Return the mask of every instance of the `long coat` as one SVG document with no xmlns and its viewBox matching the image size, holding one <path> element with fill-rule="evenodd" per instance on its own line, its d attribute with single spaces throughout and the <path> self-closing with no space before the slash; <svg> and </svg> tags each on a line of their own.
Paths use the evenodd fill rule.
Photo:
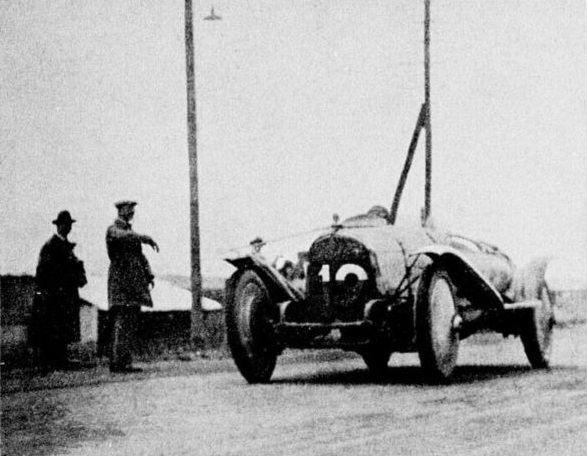
<svg viewBox="0 0 587 456">
<path fill-rule="evenodd" d="M 83 262 L 78 259 L 73 252 L 75 244 L 55 235 L 42 246 L 36 273 L 37 294 L 33 303 L 33 309 L 29 336 L 33 345 L 39 345 L 59 341 L 63 343 L 78 341 L 80 336 L 79 310 L 80 308 L 78 288 L 84 286 L 87 282 Z"/>
<path fill-rule="evenodd" d="M 131 224 L 121 219 L 116 219 L 112 225 L 107 229 L 106 238 L 107 251 L 111 262 L 108 277 L 108 298 L 110 307 L 121 306 L 144 306 L 153 307 L 149 287 L 154 277 L 151 271 L 148 261 L 142 252 L 142 236 L 133 231 Z"/>
</svg>

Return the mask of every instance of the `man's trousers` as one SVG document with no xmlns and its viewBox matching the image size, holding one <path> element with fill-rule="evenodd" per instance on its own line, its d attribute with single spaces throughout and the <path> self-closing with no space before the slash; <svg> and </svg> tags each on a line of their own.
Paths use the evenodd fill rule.
<svg viewBox="0 0 587 456">
<path fill-rule="evenodd" d="M 115 306 L 110 309 L 109 314 L 111 329 L 111 343 L 110 366 L 110 370 L 123 370 L 131 367 L 133 354 L 136 349 L 136 343 L 138 322 L 140 311 L 140 306 Z"/>
</svg>

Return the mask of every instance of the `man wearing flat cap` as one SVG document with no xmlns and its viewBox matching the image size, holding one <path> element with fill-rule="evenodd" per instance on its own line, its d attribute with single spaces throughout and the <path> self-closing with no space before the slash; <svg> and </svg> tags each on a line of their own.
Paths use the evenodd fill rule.
<svg viewBox="0 0 587 456">
<path fill-rule="evenodd" d="M 118 212 L 118 217 L 106 231 L 106 243 L 110 264 L 108 278 L 108 294 L 110 321 L 112 330 L 111 343 L 110 370 L 114 372 L 132 372 L 140 370 L 132 366 L 132 356 L 136 339 L 136 333 L 141 306 L 153 307 L 150 290 L 154 283 L 154 277 L 148 262 L 142 251 L 142 243 L 151 246 L 157 253 L 159 249 L 157 243 L 149 236 L 135 232 L 132 228 L 131 223 L 135 213 L 136 202 L 128 200 L 123 200 L 114 204 Z"/>
<path fill-rule="evenodd" d="M 257 237 L 250 242 L 251 248 L 251 253 L 257 255 L 261 255 L 261 251 L 262 247 L 266 245 L 262 238 L 258 237 Z"/>
<path fill-rule="evenodd" d="M 36 274 L 37 293 L 33 302 L 33 308 L 29 335 L 31 343 L 37 350 L 41 367 L 46 371 L 57 369 L 65 369 L 69 367 L 67 353 L 68 344 L 79 340 L 80 335 L 79 322 L 79 315 L 80 309 L 78 288 L 83 287 L 87 282 L 83 262 L 79 260 L 73 252 L 76 243 L 70 242 L 67 238 L 75 221 L 69 212 L 65 210 L 59 213 L 56 219 L 52 222 L 56 227 L 56 233 L 43 246 L 40 253 Z"/>
</svg>

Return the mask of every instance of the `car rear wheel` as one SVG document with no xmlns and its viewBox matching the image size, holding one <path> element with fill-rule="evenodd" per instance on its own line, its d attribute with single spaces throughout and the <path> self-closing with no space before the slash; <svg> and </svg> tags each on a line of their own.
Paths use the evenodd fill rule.
<svg viewBox="0 0 587 456">
<path fill-rule="evenodd" d="M 537 298 L 540 302 L 540 306 L 527 310 L 523 315 L 520 335 L 528 360 L 533 368 L 546 368 L 549 366 L 552 347 L 552 338 L 554 322 L 554 316 L 552 304 L 546 287 L 542 285 L 537 293 Z"/>
<path fill-rule="evenodd" d="M 251 270 L 246 270 L 236 279 L 236 283 L 227 301 L 226 314 L 227 339 L 228 345 L 236 365 L 243 377 L 250 383 L 264 383 L 269 381 L 275 367 L 278 353 L 274 328 L 274 313 L 267 288 L 257 273 Z"/>
<path fill-rule="evenodd" d="M 360 354 L 362 357 L 370 372 L 374 375 L 379 376 L 384 374 L 387 372 L 389 360 L 391 355 L 391 350 L 383 347 L 371 347 L 362 351 Z"/>
<path fill-rule="evenodd" d="M 441 382 L 448 380 L 455 368 L 458 354 L 459 340 L 458 323 L 459 319 L 454 297 L 453 284 L 448 273 L 444 268 L 433 265 L 424 271 L 419 285 L 416 320 L 417 340 L 417 346 L 421 365 L 426 374 L 432 381 Z"/>
</svg>

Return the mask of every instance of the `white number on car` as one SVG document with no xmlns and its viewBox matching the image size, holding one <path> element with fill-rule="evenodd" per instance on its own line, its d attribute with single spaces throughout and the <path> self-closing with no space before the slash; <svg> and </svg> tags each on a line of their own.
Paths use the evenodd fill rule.
<svg viewBox="0 0 587 456">
<path fill-rule="evenodd" d="M 367 274 L 365 270 L 361 267 L 355 264 L 343 264 L 337 271 L 335 275 L 335 281 L 340 282 L 344 282 L 347 277 L 352 274 L 356 276 L 359 281 L 363 281 L 367 280 Z M 324 264 L 320 270 L 318 274 L 321 278 L 323 283 L 327 283 L 331 280 L 330 265 Z"/>
</svg>

